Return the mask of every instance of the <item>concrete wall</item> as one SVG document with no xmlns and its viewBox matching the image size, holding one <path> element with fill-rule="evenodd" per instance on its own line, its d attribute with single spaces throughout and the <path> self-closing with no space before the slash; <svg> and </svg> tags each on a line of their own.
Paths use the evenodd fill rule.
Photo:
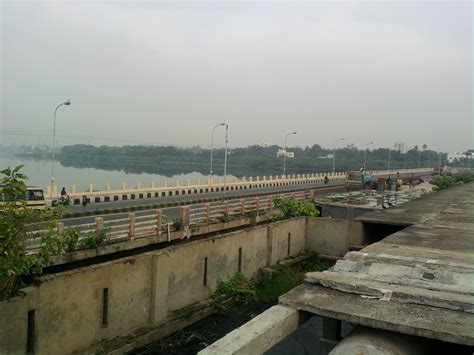
<svg viewBox="0 0 474 355">
<path fill-rule="evenodd" d="M 195 241 L 168 248 L 42 277 L 40 286 L 26 288 L 26 296 L 15 298 L 7 302 L 0 302 L 0 353 L 25 353 L 28 329 L 28 311 L 35 310 L 35 348 L 37 354 L 60 354 L 89 349 L 91 345 L 100 341 L 126 335 L 142 327 L 164 323 L 171 312 L 178 310 L 209 297 L 216 288 L 218 278 L 227 279 L 233 276 L 239 267 L 239 248 L 242 248 L 240 266 L 247 277 L 253 277 L 260 268 L 288 257 L 288 233 L 291 233 L 290 255 L 297 255 L 305 249 L 306 218 L 299 218 L 268 225 L 258 226 L 199 241 Z M 103 291 L 108 288 L 108 326 L 102 326 Z M 204 285 L 204 261 L 207 257 L 207 281 Z"/>
<path fill-rule="evenodd" d="M 306 230 L 306 250 L 320 254 L 335 256 L 344 256 L 349 249 L 351 245 L 358 245 L 362 243 L 363 233 L 362 223 L 349 220 L 337 219 L 331 219 L 311 217 L 307 217 Z"/>
</svg>

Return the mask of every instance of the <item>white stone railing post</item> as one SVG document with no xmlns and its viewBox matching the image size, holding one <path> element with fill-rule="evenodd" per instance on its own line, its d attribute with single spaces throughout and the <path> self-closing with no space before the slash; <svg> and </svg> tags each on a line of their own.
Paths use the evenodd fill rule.
<svg viewBox="0 0 474 355">
<path fill-rule="evenodd" d="M 64 228 L 64 223 L 62 222 L 58 222 L 56 225 L 56 230 L 58 234 L 61 234 L 63 232 Z"/>
<path fill-rule="evenodd" d="M 96 217 L 95 220 L 95 231 L 96 233 L 100 233 L 100 232 L 103 228 L 103 218 L 101 217 Z"/>
<path fill-rule="evenodd" d="M 156 215 L 155 213 L 156 223 L 156 229 L 157 233 L 159 233 L 161 232 L 162 224 L 162 210 L 160 209 L 156 209 Z"/>
<path fill-rule="evenodd" d="M 133 239 L 135 235 L 135 213 L 128 213 L 128 237 L 131 239 Z"/>
</svg>

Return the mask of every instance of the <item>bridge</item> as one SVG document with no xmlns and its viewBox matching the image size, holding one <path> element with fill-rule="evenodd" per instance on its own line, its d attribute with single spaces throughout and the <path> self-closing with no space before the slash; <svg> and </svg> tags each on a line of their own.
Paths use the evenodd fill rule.
<svg viewBox="0 0 474 355">
<path fill-rule="evenodd" d="M 271 176 L 253 177 L 229 180 L 225 181 L 221 178 L 217 180 L 208 180 L 205 184 L 198 181 L 194 183 L 180 184 L 178 180 L 174 185 L 170 186 L 165 182 L 163 186 L 156 186 L 152 182 L 149 187 L 144 187 L 138 182 L 134 188 L 128 188 L 124 182 L 120 189 L 111 189 L 111 185 L 107 184 L 104 190 L 97 190 L 91 183 L 87 191 L 78 192 L 73 184 L 68 192 L 74 206 L 80 206 L 83 197 L 85 196 L 88 204 L 109 203 L 121 201 L 147 200 L 153 203 L 163 198 L 190 196 L 216 193 L 230 195 L 247 190 L 261 189 L 268 192 L 299 187 L 318 186 L 322 184 L 325 176 L 329 178 L 329 183 L 343 185 L 348 172 L 337 172 L 335 173 L 325 173 Z M 380 177 L 399 174 L 403 177 L 413 174 L 417 176 L 432 174 L 433 168 L 420 168 L 418 169 L 380 170 L 367 171 L 367 174 Z M 51 203 L 57 201 L 60 196 L 55 185 L 52 190 L 50 185 L 46 191 L 46 199 Z"/>
</svg>

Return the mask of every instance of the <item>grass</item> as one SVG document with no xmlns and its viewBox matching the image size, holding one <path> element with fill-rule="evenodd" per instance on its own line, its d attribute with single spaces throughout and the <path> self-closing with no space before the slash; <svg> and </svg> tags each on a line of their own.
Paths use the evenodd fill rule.
<svg viewBox="0 0 474 355">
<path fill-rule="evenodd" d="M 257 299 L 262 302 L 276 302 L 279 296 L 289 291 L 293 288 L 302 283 L 307 272 L 322 271 L 327 269 L 332 265 L 328 262 L 316 257 L 312 257 L 297 265 L 278 269 L 269 277 L 265 277 L 256 284 L 256 291 Z"/>
</svg>

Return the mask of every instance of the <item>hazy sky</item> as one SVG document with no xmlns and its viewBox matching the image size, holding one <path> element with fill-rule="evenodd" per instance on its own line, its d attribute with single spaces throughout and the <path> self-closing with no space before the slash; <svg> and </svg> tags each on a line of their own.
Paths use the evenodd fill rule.
<svg viewBox="0 0 474 355">
<path fill-rule="evenodd" d="M 472 147 L 473 136 L 472 59 L 472 27 L 473 9 L 470 1 L 339 1 L 287 2 L 115 1 L 1 1 L 1 94 L 0 143 L 27 142 L 49 144 L 55 105 L 70 97 L 73 103 L 58 113 L 57 129 L 60 144 L 81 143 L 124 144 L 128 141 L 183 145 L 209 145 L 212 125 L 228 121 L 230 146 L 252 145 L 263 140 L 283 145 L 285 132 L 298 131 L 298 135 L 290 137 L 289 144 L 332 146 L 335 139 L 341 137 L 361 147 L 371 140 L 378 146 L 390 146 L 401 139 L 408 146 L 426 144 L 435 150 L 460 151 Z M 223 129 L 215 132 L 218 145 L 223 143 Z M 11 136 L 11 131 L 44 136 Z"/>
</svg>

